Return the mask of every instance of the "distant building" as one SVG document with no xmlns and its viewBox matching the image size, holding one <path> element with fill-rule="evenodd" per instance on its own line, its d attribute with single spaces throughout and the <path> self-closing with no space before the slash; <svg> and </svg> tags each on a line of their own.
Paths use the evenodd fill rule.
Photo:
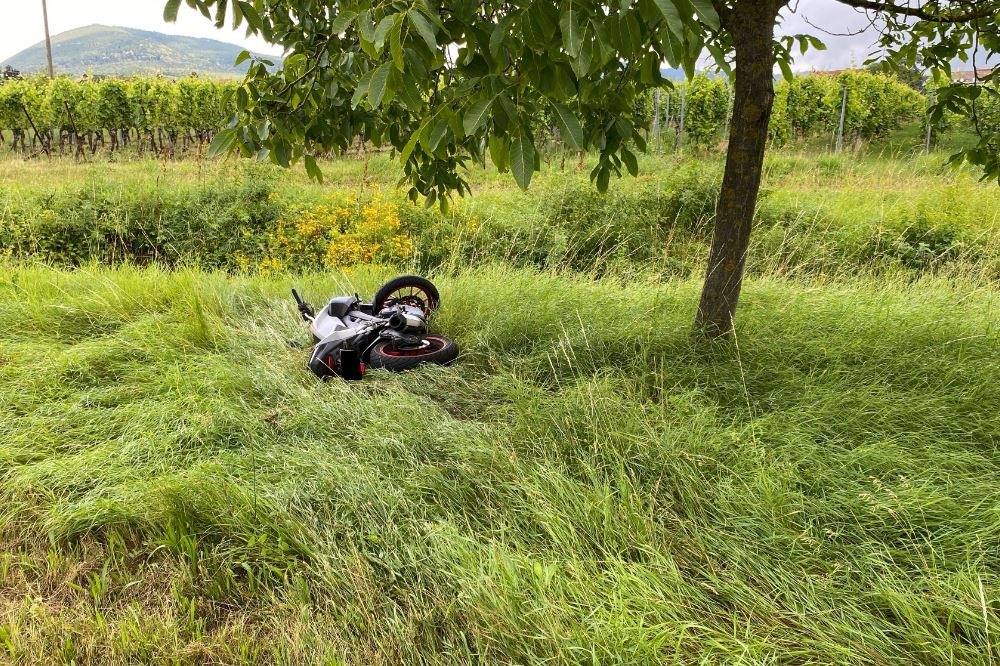
<svg viewBox="0 0 1000 666">
<path fill-rule="evenodd" d="M 987 77 L 993 73 L 994 69 L 977 69 L 975 70 L 953 71 L 952 74 L 952 81 L 956 83 L 974 83 Z"/>
</svg>

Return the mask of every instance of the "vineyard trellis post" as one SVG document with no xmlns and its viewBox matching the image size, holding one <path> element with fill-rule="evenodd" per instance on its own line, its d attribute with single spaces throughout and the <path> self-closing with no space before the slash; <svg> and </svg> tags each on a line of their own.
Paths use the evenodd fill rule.
<svg viewBox="0 0 1000 666">
<path fill-rule="evenodd" d="M 666 96 L 664 117 L 663 124 L 664 130 L 665 130 L 671 127 L 671 116 L 670 112 L 672 93 L 668 91 Z M 672 147 L 672 140 L 671 145 Z"/>
<path fill-rule="evenodd" d="M 655 144 L 655 152 L 659 154 L 661 145 L 660 136 L 661 127 L 660 126 L 660 109 L 661 91 L 657 88 L 654 92 L 653 103 L 653 132 Z"/>
<path fill-rule="evenodd" d="M 841 152 L 843 148 L 843 136 L 846 116 L 846 112 L 848 92 L 848 88 L 846 84 L 843 87 L 842 100 L 839 120 L 836 138 L 836 152 Z"/>
<path fill-rule="evenodd" d="M 932 136 L 932 120 L 929 112 L 928 111 L 925 121 L 926 125 L 924 154 L 930 154 L 931 150 Z M 935 105 L 935 93 L 931 91 L 930 98 L 930 106 Z"/>
<path fill-rule="evenodd" d="M 687 81 L 682 88 L 681 103 L 677 134 L 675 140 L 675 150 L 683 150 L 685 118 L 686 112 L 686 99 Z"/>
</svg>

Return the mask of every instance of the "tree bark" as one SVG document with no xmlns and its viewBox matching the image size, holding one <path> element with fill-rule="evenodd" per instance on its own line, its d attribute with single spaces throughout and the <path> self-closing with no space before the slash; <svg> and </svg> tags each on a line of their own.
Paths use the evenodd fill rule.
<svg viewBox="0 0 1000 666">
<path fill-rule="evenodd" d="M 696 330 L 710 338 L 730 336 L 739 298 L 755 208 L 761 181 L 768 128 L 774 99 L 773 69 L 775 64 L 773 45 L 774 28 L 778 11 L 784 3 L 780 0 L 738 0 L 726 18 L 727 27 L 732 34 L 736 65 L 734 75 L 734 103 L 724 175 L 716 212 L 716 219 L 704 285 L 696 319 Z"/>
</svg>

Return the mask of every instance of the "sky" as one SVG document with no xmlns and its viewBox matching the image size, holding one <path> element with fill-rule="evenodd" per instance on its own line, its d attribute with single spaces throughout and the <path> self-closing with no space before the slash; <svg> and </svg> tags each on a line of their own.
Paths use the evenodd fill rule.
<svg viewBox="0 0 1000 666">
<path fill-rule="evenodd" d="M 260 53 L 279 54 L 281 50 L 259 38 L 247 38 L 242 30 L 216 29 L 213 23 L 183 3 L 176 23 L 164 23 L 162 16 L 164 0 L 48 0 L 50 32 L 54 35 L 67 30 L 96 23 L 152 30 L 173 34 L 212 38 L 235 43 Z M 795 70 L 804 71 L 845 68 L 853 65 L 862 65 L 877 37 L 870 32 L 844 37 L 826 35 L 809 25 L 808 21 L 825 30 L 837 33 L 851 32 L 866 25 L 864 15 L 833 0 L 792 0 L 791 8 L 795 12 L 787 12 L 779 31 L 784 34 L 810 33 L 818 36 L 828 47 L 826 51 L 811 51 L 803 56 L 796 53 Z M 44 39 L 41 0 L 0 0 L 0 62 Z"/>
<path fill-rule="evenodd" d="M 61 32 L 94 24 L 128 27 L 174 34 L 210 38 L 242 45 L 260 53 L 280 54 L 281 50 L 259 38 L 246 38 L 244 30 L 216 29 L 214 23 L 195 10 L 182 3 L 176 23 L 166 23 L 163 19 L 164 0 L 47 0 L 50 34 L 54 36 Z M 44 29 L 41 0 L 0 0 L 0 63 L 24 49 L 44 40 Z"/>
</svg>

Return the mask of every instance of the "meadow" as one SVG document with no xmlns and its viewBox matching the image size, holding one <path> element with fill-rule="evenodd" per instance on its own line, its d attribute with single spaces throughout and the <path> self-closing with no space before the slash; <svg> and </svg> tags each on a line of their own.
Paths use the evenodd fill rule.
<svg viewBox="0 0 1000 666">
<path fill-rule="evenodd" d="M 298 173 L 203 161 L 0 161 L 0 447 L 0 663 L 267 663 L 296 664 L 499 663 L 995 664 L 1000 658 L 1000 296 L 1000 190 L 942 166 L 945 152 L 922 156 L 875 145 L 856 156 L 786 148 L 771 155 L 735 338 L 707 345 L 691 335 L 720 165 L 716 156 L 649 156 L 638 179 L 615 182 L 607 196 L 594 194 L 574 159 L 553 159 L 527 194 L 494 172 L 473 172 L 474 194 L 445 214 L 408 205 L 394 190 L 399 170 L 385 155 L 325 164 L 323 186 Z M 362 383 L 318 382 L 304 369 L 306 336 L 288 292 L 295 285 L 313 302 L 338 292 L 370 295 L 383 280 L 402 270 L 427 270 L 442 288 L 443 307 L 434 325 L 463 346 L 458 364 L 397 375 L 374 371 Z M 350 244 L 374 238 L 385 253 L 366 255 Z"/>
</svg>

